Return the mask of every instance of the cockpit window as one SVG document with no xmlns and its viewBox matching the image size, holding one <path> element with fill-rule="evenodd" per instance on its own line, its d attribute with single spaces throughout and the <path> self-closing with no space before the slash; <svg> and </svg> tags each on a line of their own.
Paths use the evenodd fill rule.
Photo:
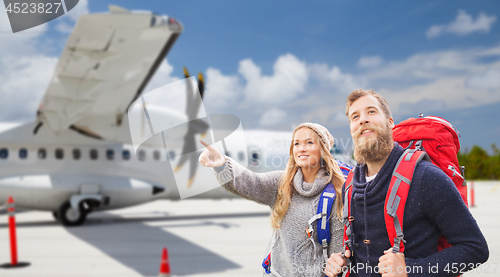
<svg viewBox="0 0 500 277">
<path fill-rule="evenodd" d="M 175 152 L 171 150 L 171 151 L 168 152 L 168 156 L 170 160 L 173 160 L 175 157 Z"/>
<path fill-rule="evenodd" d="M 28 155 L 28 152 L 26 148 L 21 148 L 19 151 L 19 158 L 22 159 L 26 159 Z"/>
<path fill-rule="evenodd" d="M 106 156 L 108 160 L 113 160 L 114 158 L 114 150 L 112 149 L 108 149 L 106 152 Z"/>
<path fill-rule="evenodd" d="M 63 159 L 64 157 L 64 153 L 63 149 L 59 148 L 58 147 L 55 151 L 55 155 L 56 159 Z"/>
</svg>

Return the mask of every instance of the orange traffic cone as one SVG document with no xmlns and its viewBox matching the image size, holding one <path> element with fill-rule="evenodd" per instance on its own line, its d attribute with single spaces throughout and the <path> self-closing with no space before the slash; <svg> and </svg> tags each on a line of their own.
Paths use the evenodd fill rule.
<svg viewBox="0 0 500 277">
<path fill-rule="evenodd" d="M 17 241 L 16 234 L 15 211 L 15 205 L 14 200 L 10 195 L 7 202 L 7 208 L 9 220 L 9 229 L 11 257 L 11 263 L 2 264 L 0 267 L 5 268 L 12 268 L 29 266 L 31 264 L 28 262 L 18 262 L 17 255 Z"/>
<path fill-rule="evenodd" d="M 161 261 L 159 277 L 170 277 L 170 266 L 168 256 L 167 248 L 165 247 L 163 250 L 162 258 Z"/>
</svg>

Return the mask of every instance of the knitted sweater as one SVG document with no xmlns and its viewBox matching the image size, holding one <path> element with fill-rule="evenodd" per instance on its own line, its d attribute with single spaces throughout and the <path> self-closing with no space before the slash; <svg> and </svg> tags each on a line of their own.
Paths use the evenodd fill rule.
<svg viewBox="0 0 500 277">
<path fill-rule="evenodd" d="M 475 220 L 464 203 L 453 183 L 442 170 L 431 163 L 423 160 L 416 167 L 412 183 L 410 187 L 404 212 L 403 229 L 405 242 L 405 262 L 411 269 L 407 276 L 457 276 L 456 268 L 470 270 L 472 264 L 484 263 L 488 258 L 489 254 L 487 244 Z M 381 276 L 377 273 L 370 273 L 369 265 L 372 269 L 376 267 L 383 252 L 391 247 L 387 233 L 384 218 L 384 206 L 390 180 L 395 166 L 404 149 L 395 142 L 395 147 L 374 180 L 370 182 L 365 181 L 366 167 L 358 165 L 355 169 L 353 180 L 353 194 L 351 202 L 351 213 L 354 217 L 353 224 L 354 241 L 352 265 L 363 264 L 364 269 L 358 268 L 352 272 L 350 276 Z M 441 234 L 445 236 L 452 247 L 439 252 L 437 248 L 438 240 Z M 364 243 L 365 239 L 370 240 L 369 244 Z"/>
<path fill-rule="evenodd" d="M 323 272 L 324 261 L 321 247 L 316 238 L 316 221 L 313 225 L 314 233 L 311 240 L 307 234 L 308 220 L 316 214 L 320 195 L 329 179 L 323 168 L 318 172 L 316 180 L 312 184 L 304 182 L 302 173 L 299 168 L 293 180 L 294 190 L 288 210 L 281 223 L 281 227 L 275 232 L 274 243 L 271 249 L 271 273 L 263 276 L 281 276 L 285 277 L 294 276 L 326 276 Z M 277 171 L 265 173 L 255 173 L 243 167 L 230 158 L 225 156 L 226 162 L 223 169 L 215 170 L 217 180 L 226 190 L 244 198 L 273 207 L 277 198 L 277 190 L 283 171 Z M 335 207 L 333 208 L 330 217 L 331 241 L 328 248 L 328 255 L 342 251 L 343 224 L 336 215 Z"/>
</svg>

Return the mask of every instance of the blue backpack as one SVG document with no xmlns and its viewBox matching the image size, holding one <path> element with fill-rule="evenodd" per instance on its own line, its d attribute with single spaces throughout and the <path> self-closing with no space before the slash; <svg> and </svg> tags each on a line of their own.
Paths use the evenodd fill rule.
<svg viewBox="0 0 500 277">
<path fill-rule="evenodd" d="M 309 227 L 307 231 L 309 238 L 311 238 L 313 234 L 313 229 L 312 224 L 317 220 L 317 239 L 318 243 L 322 246 L 323 250 L 323 257 L 325 260 L 325 264 L 328 259 L 327 251 L 330 240 L 330 220 L 329 216 L 331 213 L 332 208 L 335 201 L 336 193 L 334 185 L 330 183 L 323 190 L 320 197 L 317 210 L 317 214 L 308 221 Z M 343 174 L 346 179 L 353 167 L 340 161 L 336 161 Z M 271 253 L 269 253 L 263 261 L 262 265 L 266 273 L 267 274 L 271 273 Z"/>
</svg>

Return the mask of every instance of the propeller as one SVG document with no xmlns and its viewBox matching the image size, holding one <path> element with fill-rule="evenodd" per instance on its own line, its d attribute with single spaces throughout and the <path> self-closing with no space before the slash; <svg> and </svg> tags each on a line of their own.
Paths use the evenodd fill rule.
<svg viewBox="0 0 500 277">
<path fill-rule="evenodd" d="M 188 80 L 187 81 L 187 91 L 186 113 L 188 117 L 188 130 L 184 138 L 184 143 L 182 151 L 182 155 L 174 171 L 175 172 L 179 171 L 187 161 L 189 159 L 190 168 L 189 169 L 189 179 L 187 185 L 188 189 L 192 185 L 198 164 L 198 156 L 195 137 L 196 134 L 201 134 L 202 138 L 205 135 L 209 127 L 206 121 L 197 118 L 197 115 L 200 108 L 204 93 L 204 79 L 201 71 L 198 76 L 198 88 L 201 97 L 195 97 L 192 83 Z M 186 79 L 190 78 L 190 75 L 186 67 L 184 67 L 184 75 Z"/>
</svg>

